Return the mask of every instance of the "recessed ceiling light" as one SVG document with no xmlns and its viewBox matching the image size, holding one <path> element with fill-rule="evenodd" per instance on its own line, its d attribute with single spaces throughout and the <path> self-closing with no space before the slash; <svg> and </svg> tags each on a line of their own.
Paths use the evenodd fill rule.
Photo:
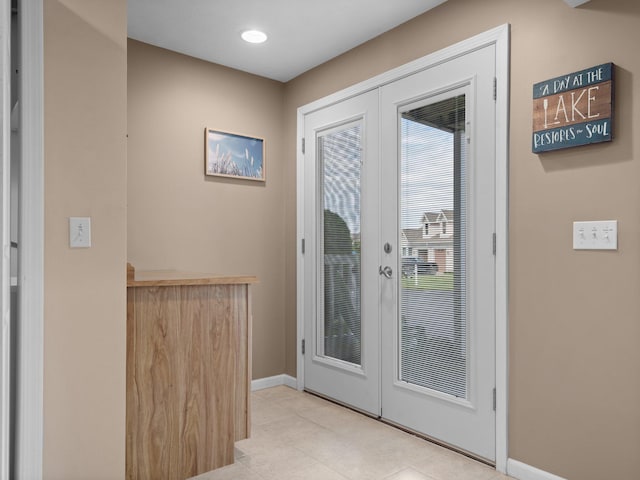
<svg viewBox="0 0 640 480">
<path fill-rule="evenodd" d="M 250 30 L 242 32 L 241 36 L 246 42 L 260 44 L 258 43 L 263 43 L 267 40 L 267 36 L 264 32 L 256 30 Z"/>
</svg>

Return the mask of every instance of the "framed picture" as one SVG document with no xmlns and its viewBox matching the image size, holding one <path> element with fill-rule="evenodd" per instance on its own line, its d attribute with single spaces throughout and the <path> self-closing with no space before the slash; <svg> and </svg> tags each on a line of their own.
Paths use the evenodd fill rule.
<svg viewBox="0 0 640 480">
<path fill-rule="evenodd" d="M 205 175 L 210 176 L 218 176 L 258 181 L 265 181 L 265 148 L 263 139 L 224 132 L 205 128 Z"/>
</svg>

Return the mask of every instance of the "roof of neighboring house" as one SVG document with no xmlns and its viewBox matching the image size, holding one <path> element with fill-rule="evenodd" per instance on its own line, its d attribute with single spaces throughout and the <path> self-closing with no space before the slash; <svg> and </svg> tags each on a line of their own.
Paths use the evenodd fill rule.
<svg viewBox="0 0 640 480">
<path fill-rule="evenodd" d="M 439 221 L 445 220 L 449 222 L 453 222 L 454 220 L 454 210 L 452 209 L 442 209 L 441 212 L 439 216 L 440 220 Z"/>
<path fill-rule="evenodd" d="M 421 228 L 410 228 L 402 230 L 402 245 L 418 249 L 441 247 L 447 247 L 452 246 L 453 240 L 451 236 L 444 236 L 440 234 L 430 236 L 426 238 L 423 237 Z"/>
<path fill-rule="evenodd" d="M 405 238 L 407 242 L 410 246 L 415 246 L 419 244 L 425 244 L 426 239 L 423 237 L 421 228 L 416 228 L 412 229 L 403 229 L 402 231 Z"/>
<path fill-rule="evenodd" d="M 444 221 L 449 222 L 453 222 L 454 218 L 454 209 L 443 209 L 438 212 L 424 212 L 422 219 L 422 223 L 440 223 Z"/>
<path fill-rule="evenodd" d="M 439 213 L 435 212 L 425 212 L 422 219 L 422 223 L 437 223 L 438 219 Z"/>
</svg>

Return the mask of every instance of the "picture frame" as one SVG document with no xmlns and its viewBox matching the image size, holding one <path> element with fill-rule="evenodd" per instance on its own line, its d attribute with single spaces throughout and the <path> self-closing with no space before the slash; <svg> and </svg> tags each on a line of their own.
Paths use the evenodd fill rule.
<svg viewBox="0 0 640 480">
<path fill-rule="evenodd" d="M 205 175 L 265 182 L 265 139 L 222 131 L 210 128 L 205 128 Z"/>
</svg>

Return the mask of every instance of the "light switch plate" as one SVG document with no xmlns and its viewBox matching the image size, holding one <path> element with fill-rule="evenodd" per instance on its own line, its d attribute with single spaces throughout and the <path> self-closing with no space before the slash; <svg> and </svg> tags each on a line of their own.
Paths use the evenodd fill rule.
<svg viewBox="0 0 640 480">
<path fill-rule="evenodd" d="M 611 220 L 609 221 L 579 221 L 573 222 L 573 246 L 574 250 L 618 250 L 617 233 L 617 220 Z"/>
<path fill-rule="evenodd" d="M 69 244 L 71 248 L 87 248 L 91 247 L 91 217 L 69 217 Z"/>
</svg>

